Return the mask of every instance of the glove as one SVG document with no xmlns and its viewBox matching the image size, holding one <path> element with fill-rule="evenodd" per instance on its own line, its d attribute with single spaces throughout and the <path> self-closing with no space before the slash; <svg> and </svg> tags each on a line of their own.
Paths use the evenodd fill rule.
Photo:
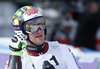
<svg viewBox="0 0 100 69">
<path fill-rule="evenodd" d="M 27 45 L 26 38 L 27 40 L 27 35 L 25 35 L 21 32 L 19 32 L 11 38 L 11 45 L 9 45 L 10 50 L 13 52 L 12 55 L 21 55 L 21 53 L 20 53 L 22 49 L 22 44 L 25 43 L 23 44 Z"/>
</svg>

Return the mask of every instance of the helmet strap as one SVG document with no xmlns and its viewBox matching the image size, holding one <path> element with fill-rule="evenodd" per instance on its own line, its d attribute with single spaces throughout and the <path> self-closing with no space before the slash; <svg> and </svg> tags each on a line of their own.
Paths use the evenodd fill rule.
<svg viewBox="0 0 100 69">
<path fill-rule="evenodd" d="M 42 45 L 37 45 L 30 40 L 28 34 L 23 30 L 22 32 L 28 36 L 27 38 L 27 42 L 28 41 L 32 44 L 38 47 L 41 46 L 45 45 L 45 43 L 41 44 Z"/>
<path fill-rule="evenodd" d="M 38 47 L 41 46 L 42 46 L 46 43 L 40 44 L 42 45 L 37 45 L 34 43 L 29 39 L 28 40 L 29 42 L 34 45 Z"/>
</svg>

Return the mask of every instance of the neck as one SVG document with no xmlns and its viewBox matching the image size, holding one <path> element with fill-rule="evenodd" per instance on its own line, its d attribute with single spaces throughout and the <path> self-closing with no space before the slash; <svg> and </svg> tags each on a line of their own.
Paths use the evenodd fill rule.
<svg viewBox="0 0 100 69">
<path fill-rule="evenodd" d="M 38 45 L 29 40 L 27 41 L 27 45 L 35 47 L 39 47 L 44 45 L 44 43 L 43 43 L 40 45 Z"/>
<path fill-rule="evenodd" d="M 43 52 L 45 48 L 45 42 L 42 46 L 36 47 L 31 46 L 27 45 L 26 49 L 30 51 L 30 52 L 39 53 Z"/>
<path fill-rule="evenodd" d="M 27 40 L 27 45 L 35 47 L 36 47 L 38 46 L 34 45 L 28 41 Z"/>
<path fill-rule="evenodd" d="M 45 48 L 45 43 L 41 44 L 42 45 L 37 45 L 30 41 L 27 41 L 27 48 L 26 46 L 27 50 L 28 50 L 32 52 L 39 53 L 43 52 Z"/>
<path fill-rule="evenodd" d="M 43 54 L 47 52 L 49 47 L 47 42 L 45 42 L 43 47 L 39 47 L 27 46 L 27 53 L 28 51 L 29 55 L 34 56 L 39 56 L 41 52 L 41 54 Z"/>
</svg>

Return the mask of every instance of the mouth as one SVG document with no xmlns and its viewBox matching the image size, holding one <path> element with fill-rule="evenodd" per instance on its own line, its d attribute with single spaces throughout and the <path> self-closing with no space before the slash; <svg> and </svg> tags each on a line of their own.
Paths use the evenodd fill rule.
<svg viewBox="0 0 100 69">
<path fill-rule="evenodd" d="M 36 36 L 36 38 L 41 38 L 42 36 L 43 35 L 40 35 Z"/>
</svg>

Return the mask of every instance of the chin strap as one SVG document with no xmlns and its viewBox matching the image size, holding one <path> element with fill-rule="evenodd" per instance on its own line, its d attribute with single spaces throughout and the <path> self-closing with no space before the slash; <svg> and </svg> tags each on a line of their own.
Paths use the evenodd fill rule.
<svg viewBox="0 0 100 69">
<path fill-rule="evenodd" d="M 40 44 L 42 45 L 37 45 L 28 39 L 29 42 L 34 45 L 38 47 L 40 47 L 44 45 L 46 43 Z"/>
<path fill-rule="evenodd" d="M 28 45 L 27 44 L 26 49 L 32 52 L 36 53 L 40 53 L 44 51 L 45 47 L 45 43 L 41 44 L 42 45 L 37 45 L 31 41 L 29 39 L 28 41 L 32 44 L 36 46 L 37 47 L 35 47 Z"/>
</svg>

